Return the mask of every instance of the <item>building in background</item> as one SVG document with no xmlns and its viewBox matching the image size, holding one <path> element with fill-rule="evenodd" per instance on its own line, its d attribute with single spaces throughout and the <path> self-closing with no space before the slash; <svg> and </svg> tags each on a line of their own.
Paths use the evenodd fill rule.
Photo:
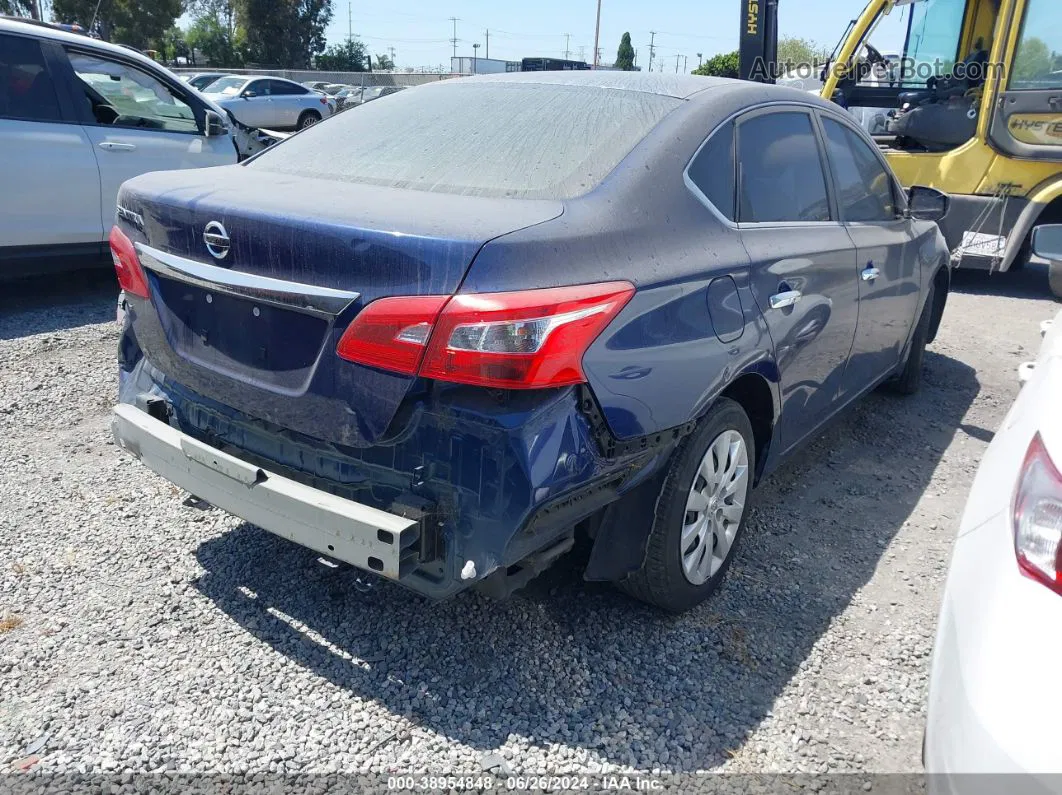
<svg viewBox="0 0 1062 795">
<path fill-rule="evenodd" d="M 466 57 L 452 57 L 451 62 L 451 71 L 456 74 L 487 74 L 522 71 L 520 61 L 509 61 L 497 59 Z"/>
</svg>

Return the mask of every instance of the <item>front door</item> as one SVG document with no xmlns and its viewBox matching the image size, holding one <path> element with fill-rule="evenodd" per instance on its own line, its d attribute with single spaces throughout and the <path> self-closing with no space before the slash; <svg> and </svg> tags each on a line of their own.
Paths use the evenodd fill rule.
<svg viewBox="0 0 1062 795">
<path fill-rule="evenodd" d="M 859 311 L 857 331 L 842 386 L 842 400 L 858 394 L 894 371 L 898 366 L 917 312 L 920 287 L 920 268 L 917 249 L 912 243 L 912 221 L 904 218 L 897 200 L 898 187 L 875 148 L 849 124 L 822 113 L 821 120 L 840 216 L 857 251 L 859 278 Z"/>
<path fill-rule="evenodd" d="M 835 219 L 828 196 L 820 145 L 810 113 L 804 110 L 771 110 L 754 112 L 738 121 L 738 219 L 743 241 L 752 261 L 752 289 L 770 330 L 779 371 L 782 402 L 779 431 L 783 447 L 788 448 L 812 432 L 832 412 L 838 397 L 847 360 L 857 328 L 858 284 L 855 249 L 844 227 Z"/>
<path fill-rule="evenodd" d="M 1008 71 L 1003 79 L 1005 88 L 997 99 L 990 126 L 990 139 L 995 146 L 1005 153 L 1017 158 L 1047 160 L 1062 160 L 1062 57 L 1062 5 L 1056 0 L 1024 0 L 1024 11 L 1015 22 L 1021 26 Z"/>
<path fill-rule="evenodd" d="M 187 97 L 155 76 L 123 60 L 101 53 L 67 47 L 75 93 L 80 91 L 86 115 L 83 129 L 90 141 L 98 164 L 100 181 L 100 209 L 103 232 L 107 234 L 113 224 L 118 189 L 127 179 L 152 171 L 203 167 L 233 163 L 238 159 L 230 136 L 205 137 Z"/>
</svg>

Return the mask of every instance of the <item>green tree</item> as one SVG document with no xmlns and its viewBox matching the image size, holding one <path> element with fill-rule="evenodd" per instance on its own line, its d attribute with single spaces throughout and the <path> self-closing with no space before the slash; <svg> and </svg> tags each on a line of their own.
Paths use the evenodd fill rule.
<svg viewBox="0 0 1062 795">
<path fill-rule="evenodd" d="M 812 66 L 822 64 L 829 56 L 829 51 L 817 43 L 811 40 L 789 36 L 779 37 L 777 56 L 778 63 L 787 65 L 790 67 L 805 64 Z M 790 71 L 786 68 L 781 68 L 780 72 Z"/>
<path fill-rule="evenodd" d="M 181 0 L 97 0 L 74 0 L 53 0 L 52 15 L 58 22 L 79 24 L 86 28 L 91 28 L 105 40 L 128 45 L 140 49 L 156 48 L 168 29 L 172 28 L 183 10 Z"/>
<path fill-rule="evenodd" d="M 717 54 L 703 63 L 703 65 L 692 71 L 695 75 L 737 78 L 739 74 L 739 51 Z"/>
<path fill-rule="evenodd" d="M 1014 59 L 1012 80 L 1017 84 L 1031 85 L 1050 77 L 1055 65 L 1055 56 L 1047 45 L 1041 38 L 1032 37 L 1021 40 Z"/>
<path fill-rule="evenodd" d="M 175 64 L 180 57 L 188 58 L 190 54 L 190 49 L 185 37 L 185 32 L 175 25 L 160 36 L 157 48 L 163 62 Z"/>
<path fill-rule="evenodd" d="M 231 31 L 213 16 L 201 16 L 195 20 L 185 35 L 186 42 L 192 50 L 201 54 L 210 65 L 225 68 L 241 67 L 244 63 L 240 49 L 240 31 Z"/>
<path fill-rule="evenodd" d="M 631 37 L 629 32 L 625 32 L 622 36 L 617 52 L 615 63 L 616 68 L 626 71 L 630 71 L 634 69 L 634 64 L 635 52 L 631 42 Z"/>
<path fill-rule="evenodd" d="M 257 64 L 287 68 L 308 68 L 314 57 L 323 52 L 327 45 L 325 30 L 333 15 L 332 0 L 241 0 L 240 7 L 241 23 L 245 30 L 247 59 Z"/>
<path fill-rule="evenodd" d="M 316 58 L 316 69 L 328 71 L 366 71 L 366 62 L 367 52 L 364 43 L 356 37 L 352 37 L 341 43 L 331 45 Z"/>
<path fill-rule="evenodd" d="M 394 70 L 395 66 L 394 61 L 386 54 L 377 54 L 373 60 L 373 70 L 386 71 Z"/>
</svg>

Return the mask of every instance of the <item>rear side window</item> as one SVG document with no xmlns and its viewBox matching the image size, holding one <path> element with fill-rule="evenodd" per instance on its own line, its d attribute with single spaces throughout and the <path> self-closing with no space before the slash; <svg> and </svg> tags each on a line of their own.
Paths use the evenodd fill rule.
<svg viewBox="0 0 1062 795">
<path fill-rule="evenodd" d="M 754 117 L 741 122 L 738 128 L 739 198 L 739 222 L 829 221 L 830 215 L 823 166 L 810 116 L 802 112 L 779 112 Z"/>
<path fill-rule="evenodd" d="M 564 199 L 579 196 L 595 188 L 666 114 L 683 103 L 681 99 L 649 93 L 578 85 L 558 85 L 484 80 L 467 82 L 449 81 L 396 92 L 384 101 L 371 101 L 351 112 L 339 114 L 319 129 L 311 128 L 254 158 L 245 167 L 301 176 L 443 193 L 499 197 Z"/>
<path fill-rule="evenodd" d="M 285 95 L 300 95 L 308 93 L 308 90 L 304 87 L 283 81 L 273 80 L 269 81 L 270 89 L 270 94 L 274 96 Z"/>
<path fill-rule="evenodd" d="M 896 214 L 891 177 L 869 146 L 854 132 L 838 122 L 823 118 L 827 151 L 837 184 L 839 208 L 844 221 L 855 222 L 878 222 L 895 220 Z"/>
<path fill-rule="evenodd" d="M 52 122 L 62 120 L 55 87 L 48 70 L 38 41 L 24 37 L 0 34 L 0 118 L 23 119 L 33 121 Z"/>
<path fill-rule="evenodd" d="M 709 202 L 713 205 L 728 219 L 732 221 L 736 219 L 736 167 L 734 154 L 735 136 L 733 123 L 729 122 L 724 126 L 715 132 L 696 155 L 689 167 L 688 172 L 690 179 Z"/>
</svg>

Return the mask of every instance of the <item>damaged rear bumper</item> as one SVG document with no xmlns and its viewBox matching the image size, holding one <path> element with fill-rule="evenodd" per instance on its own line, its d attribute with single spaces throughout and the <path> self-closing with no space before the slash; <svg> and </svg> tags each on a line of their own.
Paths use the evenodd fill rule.
<svg viewBox="0 0 1062 795">
<path fill-rule="evenodd" d="M 403 517 L 313 488 L 257 466 L 198 441 L 132 405 L 120 404 L 113 410 L 112 429 L 116 442 L 161 476 L 198 497 L 265 530 L 336 559 L 398 581 L 418 567 L 421 521 Z"/>
</svg>

